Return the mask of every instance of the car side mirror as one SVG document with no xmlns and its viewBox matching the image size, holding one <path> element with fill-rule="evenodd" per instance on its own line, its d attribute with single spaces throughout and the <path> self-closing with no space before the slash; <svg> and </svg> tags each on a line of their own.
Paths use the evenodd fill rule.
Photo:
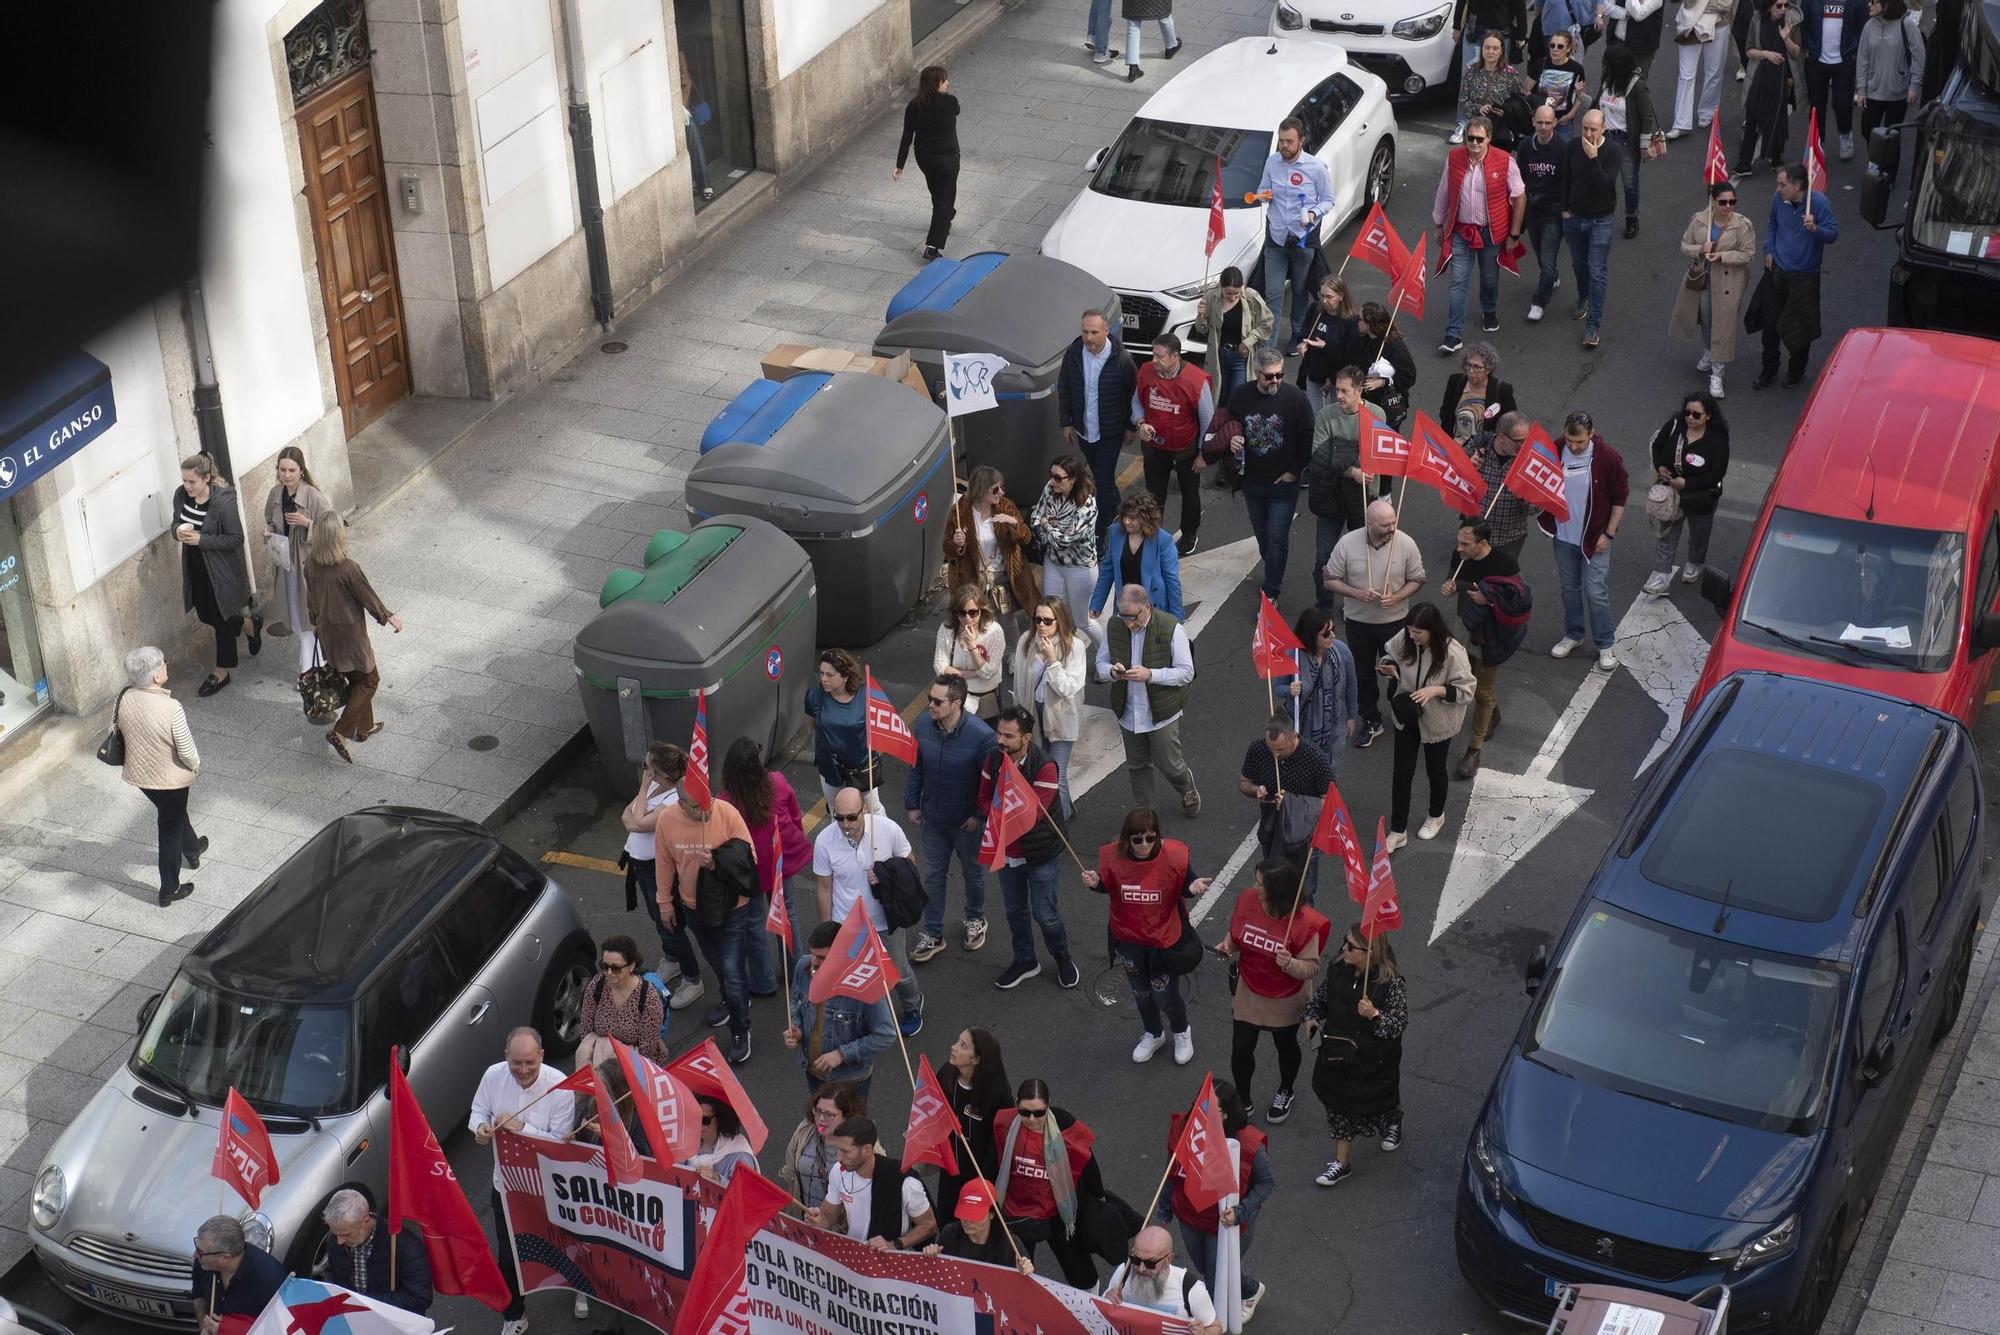
<svg viewBox="0 0 2000 1335">
<path fill-rule="evenodd" d="M 1548 951 L 1545 946 L 1537 946 L 1531 956 L 1524 969 L 1524 988 L 1527 995 L 1531 997 L 1537 996 L 1545 980 L 1549 963 Z"/>
<path fill-rule="evenodd" d="M 408 1046 L 399 1046 L 396 1051 L 397 1064 L 402 1073 L 407 1076 L 411 1067 L 411 1061 Z"/>
<path fill-rule="evenodd" d="M 1974 624 L 1971 637 L 1974 650 L 1981 654 L 2000 646 L 2000 614 L 1988 613 L 1978 617 Z"/>
<path fill-rule="evenodd" d="M 144 1000 L 140 1005 L 137 1012 L 137 1029 L 141 1034 L 146 1030 L 162 999 L 162 994 L 155 993 Z"/>
<path fill-rule="evenodd" d="M 1864 1083 L 1871 1085 L 1878 1083 L 1892 1071 L 1896 1060 L 1896 1048 L 1893 1038 L 1884 1036 L 1870 1048 L 1861 1065 L 1860 1076 Z"/>
<path fill-rule="evenodd" d="M 1718 615 L 1726 617 L 1733 594 L 1733 578 L 1722 571 L 1710 566 L 1703 566 L 1699 584 L 1701 596 L 1714 607 Z"/>
<path fill-rule="evenodd" d="M 1091 155 L 1085 165 L 1087 171 L 1094 173 L 1099 169 L 1110 151 L 1110 146 L 1104 146 Z"/>
</svg>

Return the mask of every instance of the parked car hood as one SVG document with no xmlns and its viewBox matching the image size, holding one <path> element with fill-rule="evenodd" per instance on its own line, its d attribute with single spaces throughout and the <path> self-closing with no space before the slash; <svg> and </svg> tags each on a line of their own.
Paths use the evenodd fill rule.
<svg viewBox="0 0 2000 1335">
<path fill-rule="evenodd" d="M 1514 1055 L 1493 1091 L 1492 1106 L 1499 1119 L 1499 1139 L 1507 1154 L 1538 1169 L 1598 1191 L 1707 1218 L 1752 1223 L 1775 1222 L 1793 1208 L 1806 1180 L 1818 1138 L 1756 1129 L 1603 1088 Z"/>
<path fill-rule="evenodd" d="M 1206 209 L 1136 202 L 1085 189 L 1059 216 L 1042 240 L 1041 254 L 1079 267 L 1114 288 L 1139 292 L 1159 292 L 1201 282 L 1209 213 Z M 1224 210 L 1226 237 L 1217 247 L 1209 270 L 1211 277 L 1248 254 L 1253 258 L 1263 227 L 1263 208 L 1239 208 Z"/>
</svg>

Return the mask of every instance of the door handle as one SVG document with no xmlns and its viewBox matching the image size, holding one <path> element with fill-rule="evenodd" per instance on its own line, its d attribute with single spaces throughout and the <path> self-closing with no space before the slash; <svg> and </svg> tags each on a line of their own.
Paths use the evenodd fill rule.
<svg viewBox="0 0 2000 1335">
<path fill-rule="evenodd" d="M 1933 980 L 1933 971 L 1927 969 L 1919 980 L 1917 991 L 1919 997 L 1925 995 Z"/>
<path fill-rule="evenodd" d="M 375 298 L 372 292 L 364 289 L 359 294 L 361 300 L 367 303 L 371 303 Z"/>
<path fill-rule="evenodd" d="M 492 1003 L 488 1001 L 481 1001 L 475 1005 L 468 1017 L 467 1025 L 475 1025 L 481 1022 L 490 1009 Z"/>
</svg>

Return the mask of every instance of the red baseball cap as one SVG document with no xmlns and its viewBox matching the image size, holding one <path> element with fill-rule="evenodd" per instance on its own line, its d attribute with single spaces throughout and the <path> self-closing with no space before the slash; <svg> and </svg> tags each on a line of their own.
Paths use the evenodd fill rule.
<svg viewBox="0 0 2000 1335">
<path fill-rule="evenodd" d="M 960 1191 L 954 1211 L 954 1218 L 968 1222 L 986 1218 L 993 1209 L 993 1197 L 989 1188 L 983 1183 L 976 1181 L 964 1186 Z"/>
</svg>

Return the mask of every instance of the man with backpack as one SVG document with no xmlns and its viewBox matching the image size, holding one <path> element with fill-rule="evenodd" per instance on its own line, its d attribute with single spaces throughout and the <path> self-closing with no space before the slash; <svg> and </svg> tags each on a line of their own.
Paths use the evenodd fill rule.
<svg viewBox="0 0 2000 1335">
<path fill-rule="evenodd" d="M 1495 687 L 1498 667 L 1525 642 L 1532 600 L 1514 556 L 1494 545 L 1491 527 L 1485 520 L 1466 518 L 1457 531 L 1454 574 L 1440 588 L 1445 596 L 1457 595 L 1459 618 L 1467 630 L 1476 685 L 1471 733 L 1456 775 L 1470 781 L 1479 769 L 1482 744 L 1501 722 Z"/>
<path fill-rule="evenodd" d="M 911 965 L 907 935 L 921 917 L 924 902 L 911 844 L 900 827 L 885 816 L 867 811 L 860 790 L 849 786 L 836 792 L 829 807 L 831 819 L 814 840 L 813 862 L 820 922 L 843 923 L 855 902 L 861 899 L 900 976 L 894 988 L 899 1029 L 906 1038 L 921 1031 L 925 999 Z M 906 870 L 895 865 L 896 858 L 908 865 Z"/>
</svg>

